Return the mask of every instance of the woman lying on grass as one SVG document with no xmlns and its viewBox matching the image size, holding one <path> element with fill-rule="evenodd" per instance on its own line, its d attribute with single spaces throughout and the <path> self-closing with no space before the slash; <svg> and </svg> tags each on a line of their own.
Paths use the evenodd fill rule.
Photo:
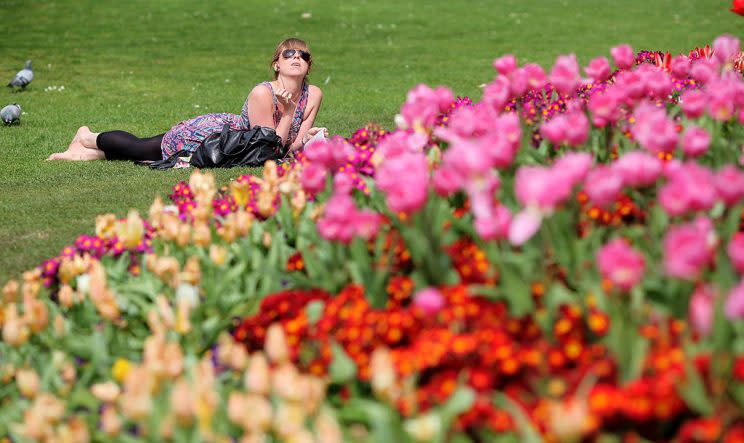
<svg viewBox="0 0 744 443">
<path fill-rule="evenodd" d="M 254 87 L 247 97 L 241 114 L 219 113 L 203 115 L 178 123 L 166 133 L 147 138 L 139 138 L 127 132 L 119 130 L 97 133 L 92 132 L 87 126 L 80 127 L 66 151 L 52 154 L 47 160 L 87 161 L 92 160 L 162 160 L 182 150 L 193 152 L 209 134 L 221 131 L 224 124 L 229 124 L 232 130 L 248 129 L 253 125 L 273 128 L 291 153 L 296 151 L 321 130 L 312 126 L 321 103 L 322 93 L 319 87 L 307 84 L 307 76 L 313 61 L 307 44 L 302 40 L 291 38 L 280 43 L 276 49 L 271 64 L 275 80 L 262 82 Z"/>
</svg>

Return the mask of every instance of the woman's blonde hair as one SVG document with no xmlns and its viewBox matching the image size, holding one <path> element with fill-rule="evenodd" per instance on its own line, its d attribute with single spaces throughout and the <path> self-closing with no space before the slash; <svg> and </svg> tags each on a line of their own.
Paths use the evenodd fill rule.
<svg viewBox="0 0 744 443">
<path fill-rule="evenodd" d="M 274 64 L 278 61 L 281 54 L 285 49 L 294 49 L 303 50 L 310 53 L 309 47 L 305 41 L 295 38 L 288 38 L 281 42 L 277 47 L 273 56 L 272 60 L 270 64 L 270 68 L 273 72 L 275 81 L 278 77 L 278 72 L 274 68 Z M 308 75 L 312 65 L 312 56 L 308 62 Z"/>
</svg>

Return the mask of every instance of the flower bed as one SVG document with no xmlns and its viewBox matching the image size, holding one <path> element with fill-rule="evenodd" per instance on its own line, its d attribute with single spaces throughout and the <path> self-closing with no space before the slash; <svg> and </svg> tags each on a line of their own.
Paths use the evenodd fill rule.
<svg viewBox="0 0 744 443">
<path fill-rule="evenodd" d="M 198 441 L 644 441 L 742 441 L 744 437 L 744 292 L 743 173 L 739 165 L 744 134 L 744 85 L 739 41 L 724 35 L 710 46 L 677 56 L 619 46 L 610 50 L 616 69 L 603 56 L 590 61 L 582 78 L 574 55 L 560 56 L 549 73 L 533 63 L 522 66 L 509 54 L 493 61 L 497 74 L 477 104 L 446 89 L 419 85 L 410 91 L 391 132 L 371 124 L 348 137 L 310 144 L 295 164 L 267 164 L 261 177 L 242 175 L 220 190 L 210 174 L 197 171 L 174 187 L 167 206 L 158 196 L 145 220 L 134 210 L 122 221 L 109 214 L 98 217 L 95 236 L 82 236 L 61 254 L 3 287 L 0 433 L 15 441 L 193 440 Z"/>
</svg>

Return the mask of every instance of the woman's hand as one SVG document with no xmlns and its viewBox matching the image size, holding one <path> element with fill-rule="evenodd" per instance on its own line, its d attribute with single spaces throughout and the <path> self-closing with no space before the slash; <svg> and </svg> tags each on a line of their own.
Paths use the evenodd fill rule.
<svg viewBox="0 0 744 443">
<path fill-rule="evenodd" d="M 293 101 L 293 97 L 292 93 L 281 87 L 280 87 L 274 92 L 278 100 L 283 106 L 285 110 L 289 109 L 293 109 L 296 107 L 296 103 Z"/>
<path fill-rule="evenodd" d="M 303 145 L 307 143 L 311 138 L 315 136 L 318 132 L 323 131 L 323 136 L 328 139 L 329 135 L 327 128 L 321 127 L 313 127 L 309 129 L 308 129 L 307 133 L 303 136 L 302 141 Z"/>
</svg>

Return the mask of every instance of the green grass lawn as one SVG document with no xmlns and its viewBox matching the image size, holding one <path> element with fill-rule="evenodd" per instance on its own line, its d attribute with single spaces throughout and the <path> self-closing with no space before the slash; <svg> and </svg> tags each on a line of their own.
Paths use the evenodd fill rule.
<svg viewBox="0 0 744 443">
<path fill-rule="evenodd" d="M 548 69 L 557 55 L 575 52 L 583 65 L 596 55 L 609 56 L 609 47 L 625 42 L 637 49 L 664 49 L 676 53 L 709 43 L 722 32 L 744 37 L 744 19 L 728 11 L 731 2 L 708 0 L 649 1 L 529 0 L 453 1 L 287 1 L 266 2 L 237 0 L 215 2 L 162 0 L 155 2 L 140 0 L 122 2 L 81 0 L 36 1 L 0 0 L 0 81 L 7 82 L 29 57 L 34 63 L 36 78 L 26 92 L 14 94 L 1 89 L 0 107 L 18 101 L 25 111 L 20 126 L 0 127 L 0 283 L 58 253 L 81 233 L 93 233 L 95 215 L 110 212 L 123 217 L 131 206 L 146 211 L 155 195 L 166 195 L 173 184 L 189 175 L 187 170 L 156 172 L 124 162 L 44 162 L 48 154 L 66 147 L 78 127 L 85 124 L 97 131 L 123 129 L 144 136 L 162 133 L 181 120 L 209 112 L 239 112 L 252 85 L 269 78 L 269 60 L 278 41 L 292 35 L 309 41 L 315 59 L 311 81 L 323 88 L 325 99 L 316 123 L 344 136 L 373 120 L 388 127 L 409 89 L 419 82 L 450 86 L 456 94 L 480 98 L 479 85 L 493 79 L 492 59 L 507 52 L 515 53 L 521 63 L 536 61 Z M 248 170 L 217 170 L 220 183 Z M 64 86 L 64 90 L 44 90 L 51 86 Z"/>
</svg>

